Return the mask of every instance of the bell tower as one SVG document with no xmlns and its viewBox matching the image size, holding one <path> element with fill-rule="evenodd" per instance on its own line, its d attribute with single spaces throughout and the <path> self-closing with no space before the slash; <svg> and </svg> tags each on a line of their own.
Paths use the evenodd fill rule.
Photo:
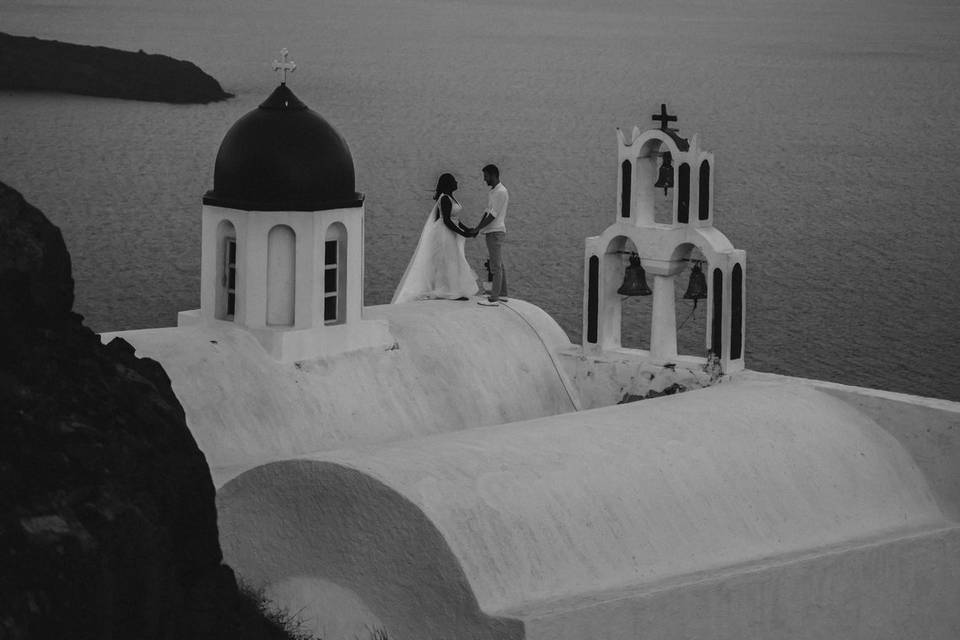
<svg viewBox="0 0 960 640">
<path fill-rule="evenodd" d="M 296 68 L 283 49 L 283 62 L 274 61 L 274 69 L 283 72 L 283 80 L 265 101 L 237 121 L 226 133 L 216 157 L 213 189 L 204 194 L 202 216 L 201 309 L 180 313 L 178 325 L 200 324 L 241 327 L 252 333 L 273 357 L 284 362 L 303 360 L 354 349 L 393 343 L 385 321 L 363 319 L 364 195 L 355 191 L 354 165 L 347 143 L 329 123 L 300 100 L 286 85 L 287 74 Z"/>
<path fill-rule="evenodd" d="M 585 239 L 583 319 L 583 353 L 596 353 L 624 350 L 621 344 L 622 299 L 630 295 L 651 295 L 650 350 L 630 350 L 655 364 L 679 363 L 695 366 L 715 357 L 727 373 L 744 369 L 745 303 L 745 251 L 736 249 L 714 225 L 713 188 L 715 171 L 713 154 L 700 149 L 697 136 L 687 141 L 670 123 L 678 121 L 662 103 L 659 113 L 651 116 L 660 126 L 642 131 L 635 125 L 629 138 L 618 128 L 618 190 L 614 220 L 601 235 Z M 703 354 L 678 354 L 674 279 L 690 267 L 692 281 L 688 296 L 706 296 L 707 318 Z M 659 189 L 671 195 L 671 221 L 657 223 L 655 215 L 655 195 Z M 704 265 L 690 257 L 696 248 L 703 256 Z M 645 285 L 648 276 L 653 276 L 652 291 Z M 636 251 L 624 251 L 630 241 Z"/>
</svg>

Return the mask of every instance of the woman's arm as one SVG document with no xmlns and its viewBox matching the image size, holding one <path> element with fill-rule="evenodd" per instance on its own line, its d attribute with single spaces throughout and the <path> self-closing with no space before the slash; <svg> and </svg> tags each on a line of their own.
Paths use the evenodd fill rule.
<svg viewBox="0 0 960 640">
<path fill-rule="evenodd" d="M 458 222 L 454 222 L 451 216 L 452 208 L 452 203 L 449 195 L 441 195 L 440 200 L 440 212 L 445 226 L 455 233 L 464 237 L 471 237 L 470 230 Z"/>
</svg>

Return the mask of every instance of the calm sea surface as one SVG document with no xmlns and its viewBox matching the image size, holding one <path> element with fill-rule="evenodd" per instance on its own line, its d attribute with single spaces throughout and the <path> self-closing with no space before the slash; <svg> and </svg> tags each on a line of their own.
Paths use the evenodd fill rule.
<svg viewBox="0 0 960 640">
<path fill-rule="evenodd" d="M 716 226 L 747 253 L 747 366 L 756 369 L 960 400 L 960 300 L 957 283 L 960 260 L 960 5 L 950 0 L 669 0 L 447 1 L 443 0 L 215 1 L 0 1 L 0 31 L 165 54 L 195 62 L 238 97 L 212 106 L 180 106 L 45 94 L 0 93 L 0 177 L 60 225 L 73 256 L 78 309 L 97 331 L 173 325 L 177 311 L 199 306 L 200 197 L 210 187 L 218 144 L 231 124 L 262 101 L 278 82 L 269 65 L 286 46 L 299 67 L 288 83 L 297 95 L 336 127 L 352 147 L 359 190 L 366 192 L 366 305 L 387 303 L 416 242 L 438 173 L 451 170 L 460 180 L 465 220 L 475 223 L 486 200 L 479 167 L 495 161 L 510 192 L 508 263 L 512 294 L 545 308 L 576 342 L 580 340 L 583 241 L 616 219 L 616 128 L 649 127 L 651 114 L 665 101 L 686 137 L 698 132 L 702 146 L 716 154 Z M 646 347 L 649 298 L 626 303 L 624 344 Z M 704 325 L 702 305 L 680 331 L 683 351 L 700 355 Z M 472 241 L 467 254 L 479 271 L 483 246 Z M 682 302 L 677 317 L 683 323 L 691 308 Z"/>
</svg>

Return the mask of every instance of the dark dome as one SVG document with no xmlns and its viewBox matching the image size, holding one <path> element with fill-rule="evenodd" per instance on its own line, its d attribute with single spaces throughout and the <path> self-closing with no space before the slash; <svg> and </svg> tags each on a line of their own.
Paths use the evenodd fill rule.
<svg viewBox="0 0 960 640">
<path fill-rule="evenodd" d="M 329 123 L 299 100 L 285 84 L 281 84 L 261 105 L 238 120 L 225 135 L 218 152 L 214 173 L 214 188 L 202 198 L 205 204 L 250 210 L 297 210 L 308 211 L 359 206 L 363 200 L 363 195 L 355 192 L 355 175 L 352 157 L 346 142 Z"/>
</svg>

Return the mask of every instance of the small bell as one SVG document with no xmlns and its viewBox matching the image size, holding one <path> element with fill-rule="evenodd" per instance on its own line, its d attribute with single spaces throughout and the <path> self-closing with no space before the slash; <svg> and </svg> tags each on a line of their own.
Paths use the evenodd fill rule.
<svg viewBox="0 0 960 640">
<path fill-rule="evenodd" d="M 707 298 L 707 285 L 706 278 L 700 267 L 699 262 L 695 262 L 693 267 L 692 267 L 687 289 L 683 296 L 684 299 L 693 299 L 695 308 L 698 300 Z"/>
<path fill-rule="evenodd" d="M 672 158 L 670 152 L 664 152 L 662 158 L 662 163 L 659 169 L 658 179 L 654 186 L 656 188 L 663 188 L 665 197 L 667 194 L 667 189 L 674 187 L 673 176 Z"/>
<path fill-rule="evenodd" d="M 645 271 L 642 266 L 639 256 L 635 255 L 631 255 L 630 260 L 630 264 L 626 267 L 624 279 L 622 285 L 618 288 L 617 293 L 621 295 L 632 296 L 646 296 L 652 293 L 647 284 L 645 278 Z"/>
</svg>

